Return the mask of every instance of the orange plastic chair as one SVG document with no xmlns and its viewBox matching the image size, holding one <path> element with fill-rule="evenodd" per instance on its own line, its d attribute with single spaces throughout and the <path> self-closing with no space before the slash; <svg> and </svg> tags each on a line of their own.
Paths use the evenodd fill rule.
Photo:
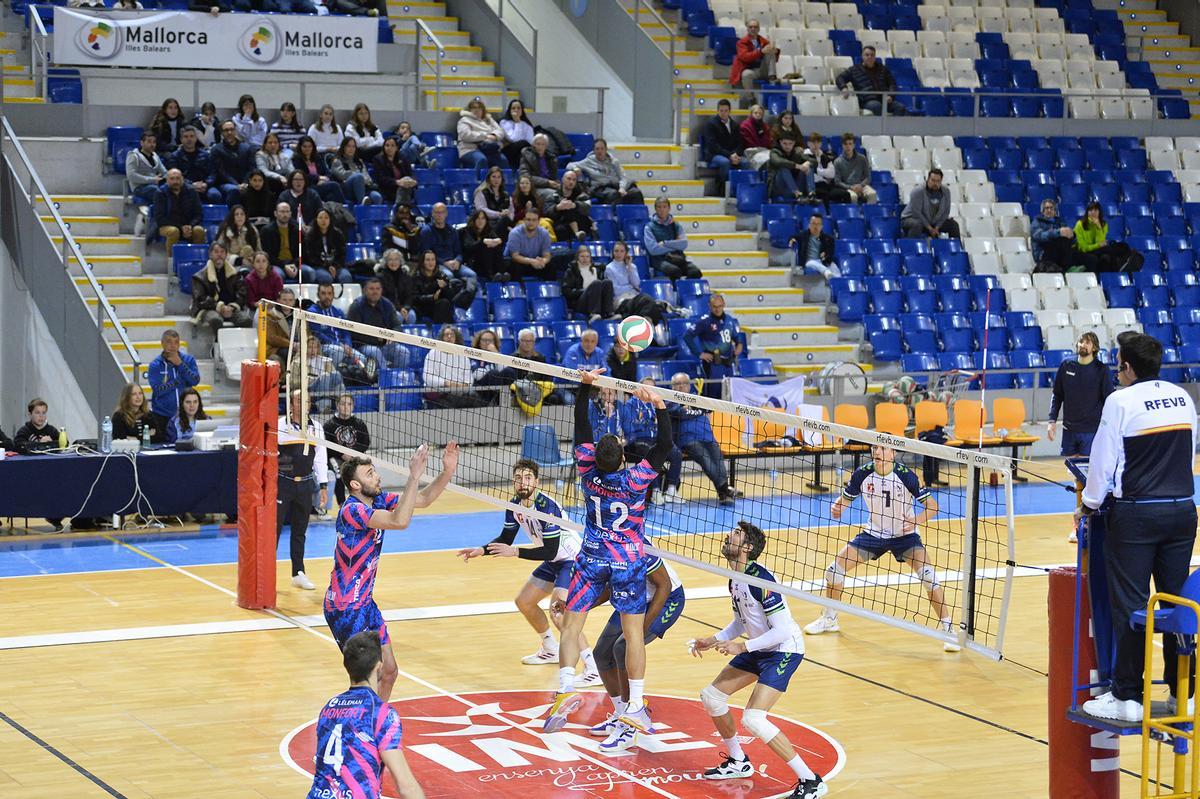
<svg viewBox="0 0 1200 799">
<path fill-rule="evenodd" d="M 977 400 L 960 399 L 956 401 L 954 408 L 954 427 L 955 437 L 963 442 L 963 446 L 995 446 L 1002 443 L 1002 439 L 997 436 L 984 434 L 982 429 L 987 420 L 982 404 Z"/>
<path fill-rule="evenodd" d="M 754 426 L 755 432 L 754 440 L 756 444 L 766 441 L 778 440 L 786 435 L 787 425 L 755 418 Z M 787 454 L 801 451 L 799 447 L 760 447 L 756 450 L 764 453 L 777 454 Z M 767 406 L 763 409 L 776 410 Z"/>
<path fill-rule="evenodd" d="M 753 453 L 755 450 L 746 446 L 743 432 L 745 428 L 745 418 L 741 416 L 718 411 L 714 411 L 711 416 L 711 421 L 714 437 L 724 455 Z"/>
<path fill-rule="evenodd" d="M 875 431 L 899 437 L 905 437 L 909 419 L 908 409 L 905 405 L 887 402 L 883 402 L 875 406 Z"/>
<path fill-rule="evenodd" d="M 1031 434 L 1024 430 L 1024 426 L 1027 422 L 1025 404 L 1021 398 L 998 398 L 993 403 L 994 429 L 1007 431 L 1003 438 L 1004 442 L 1020 446 L 1032 444 L 1040 440 L 1040 436 Z"/>
<path fill-rule="evenodd" d="M 869 430 L 869 418 L 866 406 L 847 403 L 836 405 L 834 411 L 834 423 L 863 430 Z M 865 452 L 869 450 L 869 445 L 838 438 L 837 441 L 841 449 L 846 452 Z"/>
<path fill-rule="evenodd" d="M 945 429 L 949 427 L 948 409 L 945 403 L 932 400 L 920 400 L 914 408 L 915 420 L 914 435 L 918 436 L 922 433 L 940 426 Z M 946 441 L 946 446 L 960 446 L 962 442 L 956 438 Z"/>
</svg>

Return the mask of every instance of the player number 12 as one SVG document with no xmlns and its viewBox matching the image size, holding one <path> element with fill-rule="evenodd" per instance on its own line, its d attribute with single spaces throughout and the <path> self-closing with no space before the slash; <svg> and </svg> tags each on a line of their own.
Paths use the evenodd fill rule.
<svg viewBox="0 0 1200 799">
<path fill-rule="evenodd" d="M 610 529 L 614 532 L 625 532 L 624 524 L 628 517 L 628 506 L 620 502 L 612 502 L 610 505 L 610 511 L 616 515 Z M 594 496 L 590 498 L 595 504 L 595 524 L 603 530 L 601 497 Z"/>
</svg>

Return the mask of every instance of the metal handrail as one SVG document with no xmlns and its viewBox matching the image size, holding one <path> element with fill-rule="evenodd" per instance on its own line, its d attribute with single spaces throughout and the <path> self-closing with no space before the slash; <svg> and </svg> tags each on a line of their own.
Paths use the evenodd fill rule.
<svg viewBox="0 0 1200 799">
<path fill-rule="evenodd" d="M 634 0 L 632 12 L 622 3 L 618 4 L 631 14 L 635 27 L 644 32 L 652 43 L 668 60 L 670 73 L 673 77 L 679 75 L 676 60 L 676 41 L 677 30 L 669 25 L 666 21 L 652 5 L 644 0 Z M 665 50 L 654 39 L 654 35 L 642 28 L 640 21 L 642 8 L 648 9 L 655 24 L 663 30 L 667 35 L 669 47 Z M 676 145 L 679 143 L 679 126 L 680 111 L 678 103 L 672 103 L 675 107 L 671 110 L 676 121 L 675 128 Z"/>
<path fill-rule="evenodd" d="M 80 264 L 82 272 L 97 300 L 98 305 L 96 318 L 98 335 L 104 336 L 103 316 L 107 316 L 133 363 L 133 382 L 139 382 L 141 364 L 138 353 L 131 341 L 112 304 L 94 276 L 92 264 L 86 259 L 54 203 L 53 198 L 44 185 L 9 122 L 7 116 L 0 116 L 3 138 L 12 144 L 11 151 L 8 147 L 0 148 L 10 168 L 16 174 L 8 152 L 15 152 L 29 176 L 29 189 L 22 192 L 37 213 L 36 204 L 38 197 L 42 198 L 62 238 L 61 255 L 63 269 L 69 271 L 71 259 Z M 50 230 L 43 228 L 47 237 L 52 243 L 53 237 Z"/>
<path fill-rule="evenodd" d="M 537 64 L 538 52 L 538 30 L 511 0 L 506 4 L 512 9 L 532 33 L 533 40 L 532 43 L 531 56 L 535 65 Z M 501 21 L 504 21 L 505 0 L 499 0 L 497 14 Z"/>
<path fill-rule="evenodd" d="M 41 91 L 39 96 L 48 99 L 48 80 L 49 60 L 48 33 L 40 16 L 34 6 L 31 13 L 32 23 L 30 40 L 30 75 L 36 85 L 40 82 Z"/>
<path fill-rule="evenodd" d="M 421 82 L 421 68 L 422 64 L 433 68 L 435 77 L 434 84 L 434 110 L 441 109 L 440 97 L 442 86 L 442 58 L 445 52 L 445 46 L 432 30 L 425 23 L 421 18 L 417 17 L 415 21 L 414 33 L 416 56 L 416 91 L 418 95 L 418 104 L 427 109 L 427 105 L 424 100 L 424 93 Z M 422 33 L 435 47 L 435 56 L 432 62 L 422 54 Z"/>
</svg>

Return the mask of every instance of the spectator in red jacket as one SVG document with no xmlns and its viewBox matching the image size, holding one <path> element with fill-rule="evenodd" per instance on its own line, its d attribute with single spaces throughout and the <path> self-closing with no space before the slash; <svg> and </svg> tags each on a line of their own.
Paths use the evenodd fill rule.
<svg viewBox="0 0 1200 799">
<path fill-rule="evenodd" d="M 775 68 L 778 51 L 766 38 L 759 35 L 760 26 L 758 20 L 752 19 L 747 22 L 747 34 L 736 43 L 736 54 L 731 66 L 729 83 L 732 87 L 742 87 L 740 107 L 746 108 L 755 102 L 755 80 L 775 81 Z"/>
<path fill-rule="evenodd" d="M 764 120 L 765 112 L 761 105 L 756 104 L 751 106 L 749 114 L 741 123 L 739 128 L 744 149 L 744 157 L 749 160 L 752 169 L 757 169 L 766 164 L 773 141 L 771 130 Z"/>
</svg>

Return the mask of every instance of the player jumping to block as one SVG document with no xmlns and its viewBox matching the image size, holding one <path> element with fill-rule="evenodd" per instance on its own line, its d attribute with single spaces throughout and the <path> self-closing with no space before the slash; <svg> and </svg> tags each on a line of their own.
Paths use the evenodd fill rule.
<svg viewBox="0 0 1200 799">
<path fill-rule="evenodd" d="M 319 714 L 317 725 L 316 768 L 308 799 L 327 799 L 331 797 L 353 797 L 364 799 L 380 799 L 382 768 L 388 768 L 399 790 L 401 799 L 424 799 L 425 795 L 409 767 L 401 749 L 402 726 L 398 715 L 379 695 L 383 669 L 382 649 L 378 632 L 372 630 L 358 633 L 348 638 L 343 648 L 343 662 L 351 681 L 349 689 L 330 700 Z"/>
<path fill-rule="evenodd" d="M 505 514 L 505 522 L 499 536 L 484 546 L 460 549 L 457 554 L 466 562 L 484 555 L 541 561 L 515 599 L 516 604 L 530 625 L 539 636 L 541 644 L 538 651 L 521 659 L 526 666 L 558 663 L 559 648 L 546 617 L 538 603 L 553 594 L 551 614 L 555 627 L 562 629 L 561 607 L 573 572 L 574 561 L 580 549 L 581 536 L 577 531 L 508 509 Z M 512 472 L 514 496 L 509 503 L 533 509 L 543 514 L 564 519 L 566 515 L 555 500 L 540 491 L 538 463 L 528 459 L 520 459 L 514 465 Z M 585 686 L 598 685 L 600 681 L 592 651 L 581 632 L 580 648 L 585 671 L 576 684 Z M 535 546 L 519 548 L 513 545 L 516 535 L 523 528 Z"/>
<path fill-rule="evenodd" d="M 619 720 L 638 731 L 648 731 L 652 723 L 644 702 L 645 651 L 644 620 L 647 605 L 645 581 L 649 559 L 645 553 L 644 512 L 648 490 L 661 471 L 672 446 L 670 418 L 661 396 L 642 385 L 633 394 L 656 408 L 657 432 L 655 443 L 644 460 L 625 468 L 622 444 L 616 436 L 606 434 L 596 443 L 587 412 L 593 382 L 605 369 L 580 372 L 581 387 L 575 402 L 575 455 L 585 501 L 584 541 L 568 591 L 560 651 L 559 689 L 543 728 L 545 732 L 554 732 L 565 726 L 568 716 L 580 706 L 582 699 L 575 690 L 574 666 L 579 656 L 579 638 L 589 610 L 596 605 L 607 588 L 612 606 L 619 612 L 626 643 L 625 665 L 628 675 L 629 701 Z"/>
<path fill-rule="evenodd" d="M 804 639 L 781 594 L 757 585 L 729 580 L 734 616 L 732 622 L 717 634 L 689 643 L 696 657 L 713 648 L 722 654 L 734 656 L 712 683 L 701 691 L 700 698 L 728 750 L 722 763 L 704 772 L 704 777 L 711 780 L 746 779 L 755 776 L 755 769 L 742 749 L 728 704 L 731 695 L 752 684 L 754 688 L 741 718 L 746 731 L 765 743 L 795 774 L 798 782 L 789 799 L 816 799 L 827 794 L 827 786 L 795 750 L 785 734 L 768 719 L 768 712 L 788 688 L 789 681 L 804 657 Z M 743 519 L 727 534 L 721 550 L 731 570 L 772 583 L 777 582 L 771 572 L 755 562 L 765 548 L 765 535 L 760 528 Z M 743 633 L 750 637 L 745 641 L 738 640 Z"/>
<path fill-rule="evenodd" d="M 382 491 L 380 476 L 369 458 L 351 457 L 343 463 L 340 476 L 349 495 L 339 511 L 335 527 L 337 536 L 329 587 L 324 600 L 324 616 L 340 648 L 355 634 L 366 629 L 379 632 L 383 667 L 378 693 L 385 702 L 389 699 L 398 671 L 386 624 L 373 598 L 373 589 L 383 545 L 383 530 L 403 530 L 409 525 L 414 509 L 428 507 L 437 499 L 451 480 L 457 467 L 458 447 L 452 440 L 443 451 L 443 471 L 424 489 L 418 488 L 428 460 L 428 448 L 422 444 L 410 461 L 408 479 L 402 494 Z"/>
<path fill-rule="evenodd" d="M 872 461 L 855 470 L 831 509 L 831 517 L 837 521 L 856 498 L 865 494 L 869 518 L 866 528 L 842 549 L 826 570 L 826 595 L 833 600 L 841 599 L 846 577 L 864 562 L 876 560 L 886 553 L 891 553 L 898 562 L 907 564 L 923 585 L 944 633 L 953 634 L 951 619 L 944 601 L 944 592 L 933 566 L 929 564 L 926 550 L 919 531 L 938 511 L 937 502 L 914 472 L 895 462 L 895 450 L 886 446 L 874 444 L 871 448 Z M 837 611 L 826 608 L 819 617 L 804 628 L 805 633 L 816 635 L 840 630 Z M 957 652 L 962 648 L 956 643 L 944 642 L 944 651 Z M 917 501 L 923 505 L 922 511 L 914 516 L 914 505 Z"/>
</svg>

